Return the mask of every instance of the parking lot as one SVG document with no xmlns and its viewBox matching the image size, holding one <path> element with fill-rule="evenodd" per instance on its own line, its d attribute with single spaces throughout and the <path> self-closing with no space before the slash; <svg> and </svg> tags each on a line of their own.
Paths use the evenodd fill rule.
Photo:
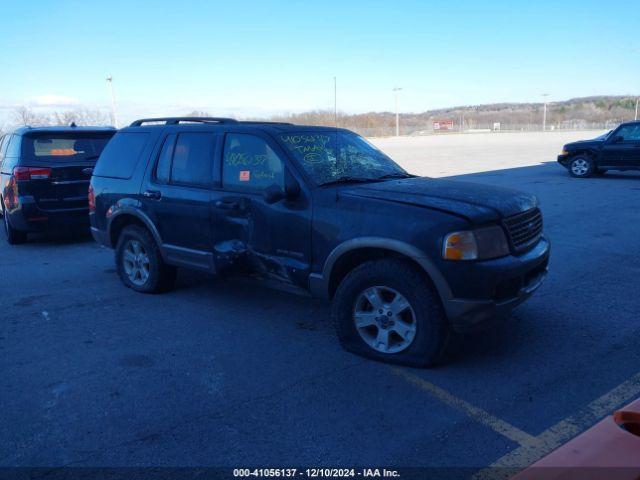
<svg viewBox="0 0 640 480">
<path fill-rule="evenodd" d="M 0 352 L 2 404 L 0 411 L 0 466 L 197 466 L 242 467 L 255 466 L 468 467 L 464 475 L 483 477 L 488 466 L 524 468 L 618 407 L 640 396 L 639 296 L 640 260 L 640 174 L 620 172 L 583 180 L 573 179 L 553 161 L 565 142 L 597 136 L 600 132 L 454 135 L 372 140 L 412 173 L 513 187 L 538 195 L 553 248 L 549 278 L 533 298 L 518 308 L 505 324 L 489 332 L 455 339 L 446 365 L 424 370 L 395 367 L 359 358 L 343 351 L 335 338 L 326 303 L 281 292 L 250 280 L 222 279 L 181 271 L 176 291 L 162 295 L 141 295 L 125 288 L 115 274 L 112 251 L 100 247 L 87 237 L 41 236 L 27 244 L 10 248 L 0 241 Z"/>
</svg>

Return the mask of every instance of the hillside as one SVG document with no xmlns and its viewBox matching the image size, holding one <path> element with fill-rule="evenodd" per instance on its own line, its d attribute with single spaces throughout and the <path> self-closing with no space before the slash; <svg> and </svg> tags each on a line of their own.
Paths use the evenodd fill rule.
<svg viewBox="0 0 640 480">
<path fill-rule="evenodd" d="M 477 129 L 493 129 L 494 123 L 499 122 L 501 130 L 538 130 L 542 129 L 543 103 L 499 103 L 495 104 L 460 106 L 417 113 L 404 113 L 400 114 L 401 134 L 427 133 L 433 131 L 433 120 L 453 120 L 455 130 L 459 130 L 461 122 L 464 130 Z M 636 106 L 636 97 L 628 96 L 595 96 L 552 102 L 547 105 L 547 129 L 569 129 L 606 128 L 634 119 Z M 391 112 L 370 112 L 362 114 L 338 114 L 338 125 L 355 130 L 366 135 L 392 135 L 395 128 L 395 114 Z M 312 111 L 298 114 L 275 116 L 269 120 L 284 121 L 305 124 L 335 125 L 334 113 L 330 111 Z"/>
</svg>

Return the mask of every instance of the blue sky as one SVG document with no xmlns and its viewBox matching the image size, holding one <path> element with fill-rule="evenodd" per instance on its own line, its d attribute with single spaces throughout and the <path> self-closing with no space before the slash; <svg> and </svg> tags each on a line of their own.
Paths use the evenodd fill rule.
<svg viewBox="0 0 640 480">
<path fill-rule="evenodd" d="M 199 108 L 217 114 L 247 116 L 333 107 L 333 76 L 338 78 L 338 109 L 347 112 L 393 110 L 393 86 L 401 86 L 400 110 L 412 113 L 438 107 L 508 101 L 539 101 L 543 92 L 557 100 L 597 94 L 640 94 L 640 7 L 633 1 L 422 1 L 223 1 L 19 1 L 2 2 L 3 32 L 0 38 L 3 66 L 0 78 L 0 116 L 20 104 L 39 109 L 63 109 L 81 105 L 108 109 L 109 97 L 105 77 L 112 73 L 119 111 L 126 118 L 152 114 L 176 114 Z"/>
</svg>

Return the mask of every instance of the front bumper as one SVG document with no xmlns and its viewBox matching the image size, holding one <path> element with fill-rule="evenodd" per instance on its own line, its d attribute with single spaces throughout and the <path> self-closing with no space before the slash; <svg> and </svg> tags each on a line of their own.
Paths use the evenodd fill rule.
<svg viewBox="0 0 640 480">
<path fill-rule="evenodd" d="M 533 249 L 519 256 L 512 255 L 502 258 L 483 262 L 469 263 L 461 267 L 468 270 L 466 276 L 461 268 L 455 275 L 459 282 L 464 281 L 467 285 L 454 285 L 456 290 L 466 292 L 468 296 L 443 299 L 443 304 L 453 329 L 459 332 L 466 332 L 484 329 L 491 325 L 493 320 L 499 320 L 509 314 L 513 309 L 531 296 L 542 284 L 547 274 L 550 251 L 550 242 L 544 236 Z"/>
<path fill-rule="evenodd" d="M 557 159 L 558 163 L 559 163 L 566 168 L 569 165 L 570 161 L 570 155 L 558 155 Z"/>
</svg>

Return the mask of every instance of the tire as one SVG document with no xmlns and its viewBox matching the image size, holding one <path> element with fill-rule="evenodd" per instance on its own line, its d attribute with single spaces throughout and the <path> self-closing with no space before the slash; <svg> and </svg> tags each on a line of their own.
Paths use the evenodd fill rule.
<svg viewBox="0 0 640 480">
<path fill-rule="evenodd" d="M 116 268 L 119 276 L 124 285 L 136 291 L 144 293 L 159 293 L 171 290 L 174 286 L 177 274 L 176 267 L 165 264 L 155 241 L 149 231 L 137 225 L 130 225 L 123 229 L 118 239 L 115 254 Z"/>
<path fill-rule="evenodd" d="M 23 231 L 18 230 L 11 226 L 10 221 L 3 203 L 3 210 L 2 219 L 4 227 L 5 237 L 7 241 L 10 245 L 14 245 L 26 243 L 28 239 L 28 233 Z"/>
<path fill-rule="evenodd" d="M 589 177 L 594 174 L 596 170 L 596 166 L 594 162 L 591 157 L 584 155 L 579 155 L 573 158 L 569 164 L 568 169 L 570 175 L 575 178 L 585 178 Z"/>
<path fill-rule="evenodd" d="M 442 359 L 450 336 L 450 327 L 438 296 L 425 274 L 406 261 L 394 259 L 368 261 L 352 270 L 340 283 L 333 300 L 332 309 L 333 322 L 341 345 L 350 352 L 380 361 L 418 367 L 434 365 Z M 405 300 L 408 305 L 400 315 L 389 315 L 388 307 L 395 305 L 396 300 Z M 383 299 L 383 308 L 376 310 L 373 305 Z M 406 339 L 395 330 L 400 324 L 404 331 Z M 383 342 L 378 343 L 381 333 L 383 341 L 386 330 L 387 348 Z M 374 302 L 369 302 L 369 297 L 377 288 L 378 296 L 373 294 Z M 356 318 L 362 319 L 359 329 L 356 325 Z M 409 332 L 407 326 L 413 326 L 413 333 Z M 386 317 L 390 319 L 385 326 Z"/>
</svg>

